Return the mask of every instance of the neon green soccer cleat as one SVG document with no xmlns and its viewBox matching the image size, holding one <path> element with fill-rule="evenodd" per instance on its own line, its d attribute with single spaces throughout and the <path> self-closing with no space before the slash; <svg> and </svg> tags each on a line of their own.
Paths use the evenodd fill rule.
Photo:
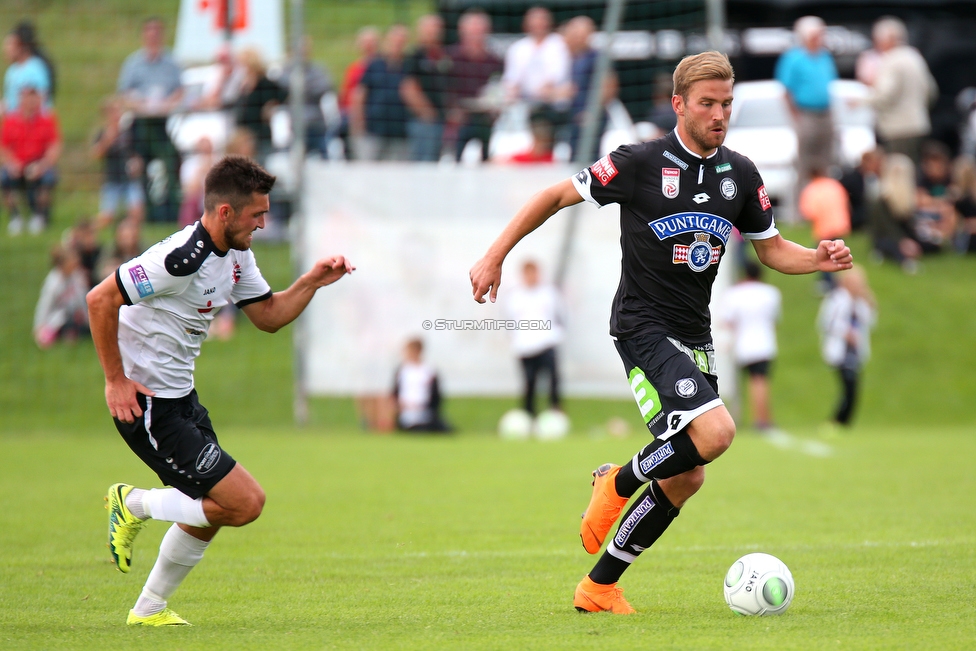
<svg viewBox="0 0 976 651">
<path fill-rule="evenodd" d="M 190 626 L 192 625 L 169 608 L 165 609 L 155 614 L 147 616 L 140 616 L 130 609 L 126 622 L 128 626 L 152 626 L 156 627 L 165 626 Z"/>
<path fill-rule="evenodd" d="M 109 511 L 108 526 L 108 544 L 113 560 L 120 571 L 127 574 L 130 570 L 132 555 L 132 546 L 135 538 L 143 526 L 145 521 L 134 516 L 125 504 L 125 498 L 134 487 L 123 483 L 118 483 L 111 486 L 106 497 L 106 507 Z"/>
</svg>

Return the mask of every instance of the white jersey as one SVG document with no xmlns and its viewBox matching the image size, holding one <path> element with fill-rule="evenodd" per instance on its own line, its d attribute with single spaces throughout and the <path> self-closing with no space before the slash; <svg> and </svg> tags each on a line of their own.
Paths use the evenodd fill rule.
<svg viewBox="0 0 976 651">
<path fill-rule="evenodd" d="M 561 296 L 555 286 L 540 283 L 532 287 L 522 285 L 512 288 L 508 293 L 505 306 L 507 318 L 520 322 L 530 321 L 528 328 L 520 328 L 511 332 L 513 350 L 518 357 L 532 357 L 558 345 L 563 340 L 563 305 Z"/>
<path fill-rule="evenodd" d="M 774 360 L 777 354 L 776 326 L 781 310 L 781 295 L 779 290 L 771 285 L 755 281 L 747 281 L 735 285 L 727 290 L 722 299 L 721 319 L 734 329 L 734 356 L 738 365 L 743 366 L 763 361 Z"/>
<path fill-rule="evenodd" d="M 121 265 L 116 274 L 116 282 L 127 304 L 120 309 L 118 341 L 126 376 L 142 384 L 162 398 L 180 398 L 192 392 L 194 363 L 214 317 L 221 307 L 232 302 L 239 307 L 270 298 L 271 288 L 262 276 L 251 251 L 219 251 L 201 223 L 197 222 L 154 245 L 141 255 Z"/>
</svg>

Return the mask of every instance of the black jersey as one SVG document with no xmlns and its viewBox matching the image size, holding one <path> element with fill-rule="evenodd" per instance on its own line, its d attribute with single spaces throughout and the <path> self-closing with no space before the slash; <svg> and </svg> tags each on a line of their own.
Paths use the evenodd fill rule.
<svg viewBox="0 0 976 651">
<path fill-rule="evenodd" d="M 734 226 L 747 239 L 765 239 L 777 235 L 770 202 L 757 168 L 749 159 L 722 146 L 706 160 L 686 148 L 675 131 L 647 144 L 624 145 L 574 176 L 573 183 L 583 198 L 599 206 L 617 202 L 621 208 L 620 220 L 622 257 L 620 282 L 613 303 L 609 332 L 617 339 L 626 339 L 645 332 L 665 332 L 689 343 L 706 343 L 710 338 L 709 306 L 712 284 Z"/>
</svg>

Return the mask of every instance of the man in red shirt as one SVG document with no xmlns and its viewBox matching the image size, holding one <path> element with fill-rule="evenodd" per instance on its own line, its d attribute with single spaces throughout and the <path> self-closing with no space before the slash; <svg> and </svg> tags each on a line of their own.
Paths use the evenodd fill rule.
<svg viewBox="0 0 976 651">
<path fill-rule="evenodd" d="M 10 214 L 8 229 L 11 235 L 17 235 L 22 231 L 24 223 L 18 204 L 18 190 L 25 193 L 31 213 L 28 228 L 33 235 L 41 232 L 47 224 L 52 189 L 58 180 L 54 168 L 60 155 L 62 146 L 57 119 L 52 112 L 43 110 L 43 97 L 39 90 L 31 86 L 21 88 L 19 108 L 5 116 L 0 131 L 0 186 L 2 190 L 4 203 Z"/>
</svg>

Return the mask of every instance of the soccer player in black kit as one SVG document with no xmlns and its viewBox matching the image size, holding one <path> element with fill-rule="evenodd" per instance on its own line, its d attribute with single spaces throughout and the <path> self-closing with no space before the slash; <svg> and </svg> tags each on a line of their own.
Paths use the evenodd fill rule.
<svg viewBox="0 0 976 651">
<path fill-rule="evenodd" d="M 622 520 L 602 557 L 576 588 L 573 605 L 582 612 L 634 613 L 616 582 L 633 561 L 662 535 L 684 504 L 704 484 L 704 467 L 729 448 L 735 433 L 735 423 L 718 395 L 708 308 L 712 284 L 734 226 L 752 243 L 762 264 L 788 275 L 837 271 L 853 267 L 851 252 L 842 240 L 822 241 L 812 250 L 782 238 L 775 226 L 770 201 L 754 163 L 723 146 L 732 109 L 734 72 L 726 56 L 714 51 L 683 58 L 674 71 L 672 105 L 677 117 L 677 129 L 654 142 L 622 146 L 578 174 L 535 195 L 519 211 L 469 274 L 475 301 L 496 300 L 504 259 L 516 243 L 561 209 L 585 200 L 598 205 L 620 204 L 621 278 L 613 303 L 610 330 L 642 416 L 654 439 L 623 466 L 606 463 L 593 472 L 593 493 L 579 530 L 585 551 L 596 555 L 630 498 L 644 488 Z"/>
</svg>

